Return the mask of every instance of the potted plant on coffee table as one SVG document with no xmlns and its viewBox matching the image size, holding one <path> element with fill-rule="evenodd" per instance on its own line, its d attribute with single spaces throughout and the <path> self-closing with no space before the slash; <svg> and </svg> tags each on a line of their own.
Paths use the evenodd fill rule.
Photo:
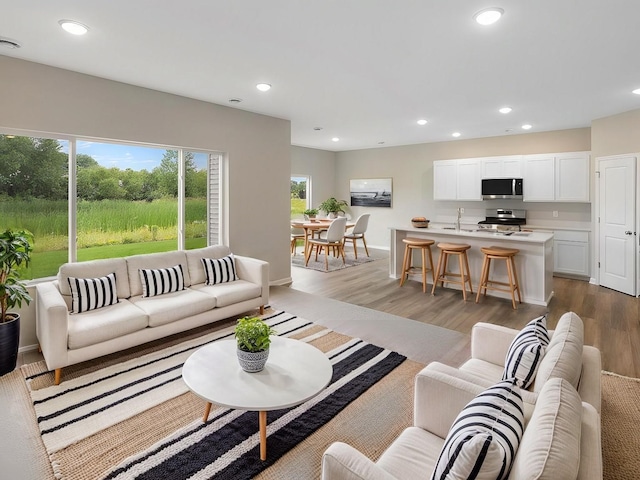
<svg viewBox="0 0 640 480">
<path fill-rule="evenodd" d="M 271 340 L 269 336 L 276 333 L 271 327 L 258 317 L 250 317 L 246 316 L 238 320 L 235 329 L 235 335 L 237 342 L 237 354 L 240 365 L 243 370 L 250 373 L 254 373 L 263 370 L 269 355 L 269 351 Z"/>
<path fill-rule="evenodd" d="M 320 204 L 318 208 L 323 211 L 326 212 L 329 218 L 336 218 L 339 213 L 345 213 L 344 207 L 345 208 L 349 206 L 345 200 L 339 200 L 334 197 L 330 197 L 330 198 L 324 201 Z"/>
<path fill-rule="evenodd" d="M 21 266 L 28 266 L 32 249 L 33 234 L 25 230 L 12 230 L 8 229 L 0 234 L 0 376 L 13 371 L 16 367 L 20 330 L 20 315 L 16 312 L 9 311 L 15 307 L 21 308 L 23 302 L 28 305 L 31 300 L 25 284 L 20 281 L 17 268 Z"/>
</svg>

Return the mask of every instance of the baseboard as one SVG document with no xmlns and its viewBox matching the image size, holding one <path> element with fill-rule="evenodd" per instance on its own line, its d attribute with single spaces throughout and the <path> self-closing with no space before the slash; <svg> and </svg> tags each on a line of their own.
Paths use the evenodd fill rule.
<svg viewBox="0 0 640 480">
<path fill-rule="evenodd" d="M 34 345 L 29 345 L 21 347 L 20 346 L 18 352 L 21 353 L 23 353 L 31 351 L 38 350 L 39 345 L 37 344 L 32 344 Z"/>
<path fill-rule="evenodd" d="M 291 276 L 285 278 L 272 281 L 268 282 L 270 286 L 287 286 L 291 285 L 292 281 L 293 281 Z"/>
</svg>

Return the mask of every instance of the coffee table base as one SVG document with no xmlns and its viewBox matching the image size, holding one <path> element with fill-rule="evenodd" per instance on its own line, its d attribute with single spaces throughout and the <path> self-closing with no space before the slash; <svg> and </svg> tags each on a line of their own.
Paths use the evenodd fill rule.
<svg viewBox="0 0 640 480">
<path fill-rule="evenodd" d="M 267 449 L 266 441 L 267 439 L 266 429 L 267 421 L 267 411 L 259 411 L 259 423 L 260 445 L 260 458 L 262 461 L 266 461 Z M 206 423 L 208 419 L 212 405 L 212 402 L 207 402 L 205 408 L 205 412 L 203 418 L 203 423 Z"/>
</svg>

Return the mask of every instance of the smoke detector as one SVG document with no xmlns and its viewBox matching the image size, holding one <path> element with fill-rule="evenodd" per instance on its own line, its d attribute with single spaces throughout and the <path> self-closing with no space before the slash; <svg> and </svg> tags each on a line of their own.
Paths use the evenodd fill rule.
<svg viewBox="0 0 640 480">
<path fill-rule="evenodd" d="M 21 45 L 16 41 L 8 38 L 2 37 L 0 37 L 0 46 L 5 47 L 11 49 L 16 49 L 21 48 Z"/>
</svg>

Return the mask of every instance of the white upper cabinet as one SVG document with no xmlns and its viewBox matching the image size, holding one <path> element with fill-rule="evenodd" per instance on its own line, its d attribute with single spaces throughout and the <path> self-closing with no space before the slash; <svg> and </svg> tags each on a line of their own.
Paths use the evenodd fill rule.
<svg viewBox="0 0 640 480">
<path fill-rule="evenodd" d="M 505 156 L 481 158 L 481 178 L 522 178 L 522 160 L 520 155 L 514 156 Z"/>
<path fill-rule="evenodd" d="M 555 200 L 567 202 L 589 202 L 590 176 L 590 156 L 588 152 L 578 152 L 574 153 L 559 154 L 556 156 L 555 171 Z"/>
<path fill-rule="evenodd" d="M 527 155 L 523 157 L 523 187 L 524 191 L 523 200 L 533 202 L 589 202 L 589 180 L 590 158 L 589 152 L 573 152 L 569 153 L 538 155 Z"/>
<path fill-rule="evenodd" d="M 435 200 L 457 200 L 457 165 L 456 161 L 434 161 L 433 164 L 434 180 L 433 191 Z"/>
<path fill-rule="evenodd" d="M 460 160 L 445 160 L 433 162 L 434 177 L 434 200 L 456 200 L 481 201 L 481 178 L 480 159 L 462 159 Z"/>
<path fill-rule="evenodd" d="M 548 155 L 528 155 L 523 157 L 523 200 L 528 201 L 547 202 L 555 200 L 555 156 L 552 154 Z"/>
<path fill-rule="evenodd" d="M 482 200 L 481 189 L 481 166 L 480 159 L 462 159 L 457 161 L 457 200 L 479 201 Z"/>
</svg>

